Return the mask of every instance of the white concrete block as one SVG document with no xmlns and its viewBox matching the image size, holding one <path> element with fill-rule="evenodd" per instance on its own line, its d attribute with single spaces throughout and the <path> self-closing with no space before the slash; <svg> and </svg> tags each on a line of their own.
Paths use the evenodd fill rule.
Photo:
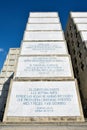
<svg viewBox="0 0 87 130">
<path fill-rule="evenodd" d="M 78 30 L 81 31 L 87 31 L 87 24 L 83 23 L 85 24 L 76 24 Z"/>
<path fill-rule="evenodd" d="M 16 53 L 17 54 L 19 54 L 20 50 L 20 48 L 17 48 Z"/>
<path fill-rule="evenodd" d="M 21 50 L 20 55 L 55 55 L 64 54 L 64 55 L 68 54 L 66 43 L 65 41 L 62 41 L 58 42 L 22 42 Z"/>
<path fill-rule="evenodd" d="M 15 60 L 11 61 L 10 62 L 9 60 L 8 65 L 15 65 Z"/>
<path fill-rule="evenodd" d="M 58 17 L 58 13 L 56 12 L 31 12 L 29 16 L 30 17 Z"/>
<path fill-rule="evenodd" d="M 28 23 L 50 23 L 48 24 L 53 23 L 60 23 L 60 20 L 57 18 L 29 18 L 28 21 Z"/>
<path fill-rule="evenodd" d="M 33 32 L 25 31 L 23 40 L 25 41 L 38 40 L 38 41 L 41 40 L 65 40 L 64 35 L 62 31 L 55 31 L 57 32 L 53 31 L 39 32 Z"/>
<path fill-rule="evenodd" d="M 19 53 L 19 48 L 10 48 L 9 53 L 10 54 L 15 54 Z"/>
<path fill-rule="evenodd" d="M 27 30 L 62 30 L 61 25 L 62 24 L 27 24 L 26 29 Z"/>
<path fill-rule="evenodd" d="M 82 40 L 83 41 L 87 41 L 87 31 L 81 31 L 80 33 Z"/>
<path fill-rule="evenodd" d="M 68 56 L 20 56 L 18 62 L 17 69 L 15 75 L 15 77 L 22 78 L 46 78 L 46 79 L 50 77 L 51 78 L 73 78 L 73 73 L 71 63 L 70 57 Z"/>
<path fill-rule="evenodd" d="M 16 58 L 16 54 L 14 52 L 14 55 L 9 55 L 9 59 L 15 59 Z"/>
<path fill-rule="evenodd" d="M 71 12 L 70 15 L 71 13 L 71 17 L 87 17 L 87 12 Z"/>
<path fill-rule="evenodd" d="M 73 18 L 74 23 L 87 23 L 87 18 Z"/>
<path fill-rule="evenodd" d="M 10 49 L 9 52 L 9 54 L 13 54 L 16 53 L 16 49 Z"/>
<path fill-rule="evenodd" d="M 7 69 L 7 71 L 10 71 L 15 69 L 15 66 L 8 66 Z"/>
</svg>

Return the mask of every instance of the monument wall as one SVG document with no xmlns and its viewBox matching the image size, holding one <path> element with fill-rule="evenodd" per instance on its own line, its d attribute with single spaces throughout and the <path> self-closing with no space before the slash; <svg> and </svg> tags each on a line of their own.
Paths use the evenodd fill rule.
<svg viewBox="0 0 87 130">
<path fill-rule="evenodd" d="M 3 121 L 6 122 L 41 122 L 45 123 L 50 122 L 79 122 L 84 121 L 84 118 L 80 99 L 77 82 L 75 78 L 74 78 L 71 60 L 70 55 L 68 54 L 66 42 L 64 36 L 64 34 L 61 27 L 60 21 L 57 12 L 52 12 L 54 13 L 30 13 L 30 14 L 24 35 L 21 45 L 20 55 L 19 56 L 13 81 L 12 82 L 10 86 L 9 94 L 8 98 L 4 117 Z"/>
</svg>

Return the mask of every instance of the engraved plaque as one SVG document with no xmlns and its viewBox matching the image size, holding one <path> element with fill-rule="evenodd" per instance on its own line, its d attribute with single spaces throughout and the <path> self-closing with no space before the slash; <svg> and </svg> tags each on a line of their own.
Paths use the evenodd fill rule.
<svg viewBox="0 0 87 130">
<path fill-rule="evenodd" d="M 46 54 L 51 55 L 55 55 L 64 54 L 68 54 L 66 43 L 64 40 L 64 42 L 60 41 L 61 42 L 22 42 L 21 53 L 21 55 L 48 55 Z"/>
<path fill-rule="evenodd" d="M 72 78 L 73 76 L 72 72 L 72 68 L 70 62 L 69 56 L 30 56 L 26 57 L 22 56 L 20 58 L 19 56 L 18 64 L 16 72 L 15 77 L 24 78 L 44 78 L 48 77 L 55 78 Z"/>
<path fill-rule="evenodd" d="M 11 93 L 8 107 L 7 114 L 8 118 L 9 116 L 14 117 L 23 117 L 44 116 L 42 117 L 49 116 L 80 116 L 80 109 L 79 107 L 78 98 L 76 90 L 76 86 L 75 81 L 53 81 L 55 82 L 49 81 L 51 82 L 44 81 L 40 82 L 42 81 L 31 82 L 27 81 L 28 82 L 22 82 L 14 81 L 12 85 Z"/>
</svg>

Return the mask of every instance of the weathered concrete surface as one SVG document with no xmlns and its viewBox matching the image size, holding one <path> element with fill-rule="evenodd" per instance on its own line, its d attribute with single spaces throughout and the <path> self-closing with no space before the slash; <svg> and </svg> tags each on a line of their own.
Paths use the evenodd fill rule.
<svg viewBox="0 0 87 130">
<path fill-rule="evenodd" d="M 49 124 L 5 124 L 1 123 L 0 126 L 0 130 L 87 130 L 87 122 L 83 123 L 63 123 Z"/>
</svg>

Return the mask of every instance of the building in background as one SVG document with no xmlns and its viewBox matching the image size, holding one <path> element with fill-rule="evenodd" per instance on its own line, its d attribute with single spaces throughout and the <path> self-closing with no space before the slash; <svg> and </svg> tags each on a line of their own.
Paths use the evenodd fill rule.
<svg viewBox="0 0 87 130">
<path fill-rule="evenodd" d="M 21 49 L 17 48 L 10 48 L 7 56 L 2 69 L 0 75 L 0 120 L 2 120 L 6 104 L 6 100 L 7 100 L 8 93 L 10 82 L 13 77 L 15 71 L 17 60 L 19 54 L 19 50 Z"/>
<path fill-rule="evenodd" d="M 82 98 L 81 97 L 83 105 L 85 114 L 86 117 L 87 115 L 87 12 L 71 12 L 69 16 L 68 23 L 67 21 L 67 26 L 65 32 L 65 36 L 68 46 L 70 55 L 71 55 L 73 66 L 75 74 L 75 76 L 78 80 L 80 93 Z"/>
</svg>

